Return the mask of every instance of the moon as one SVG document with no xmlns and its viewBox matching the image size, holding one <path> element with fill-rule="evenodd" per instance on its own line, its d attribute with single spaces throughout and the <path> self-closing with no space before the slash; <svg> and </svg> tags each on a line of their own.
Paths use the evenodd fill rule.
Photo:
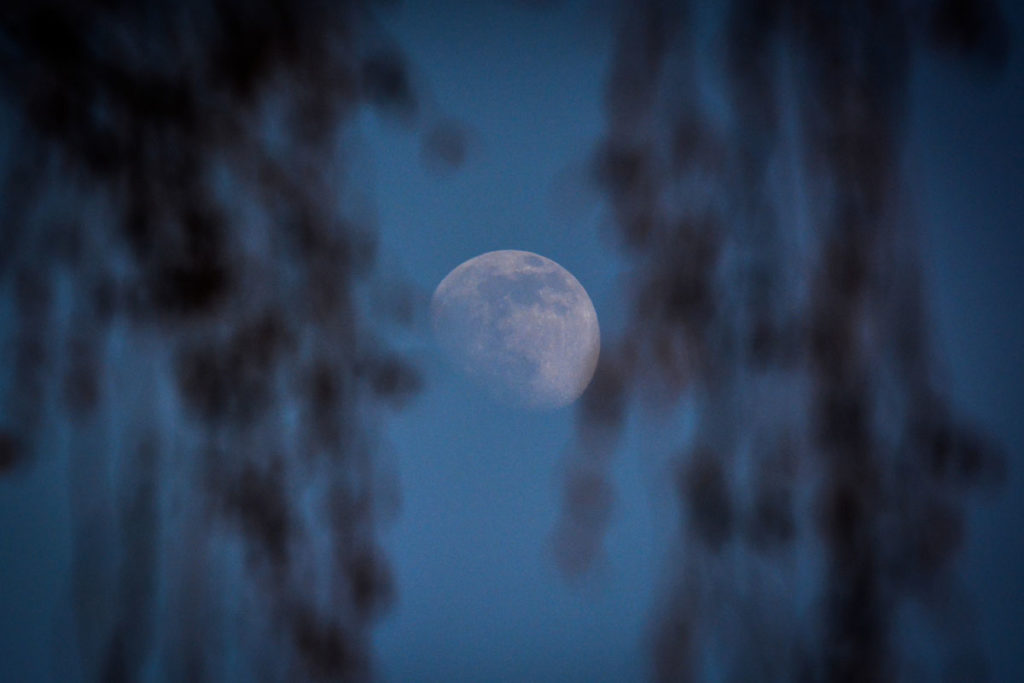
<svg viewBox="0 0 1024 683">
<path fill-rule="evenodd" d="M 437 287 L 431 301 L 432 324 L 439 344 L 461 370 L 503 404 L 527 409 L 546 410 L 565 406 L 580 396 L 592 378 L 600 351 L 600 334 L 596 311 L 586 291 L 576 278 L 554 261 L 529 251 L 500 250 L 482 254 L 463 263 L 450 272 Z"/>
</svg>

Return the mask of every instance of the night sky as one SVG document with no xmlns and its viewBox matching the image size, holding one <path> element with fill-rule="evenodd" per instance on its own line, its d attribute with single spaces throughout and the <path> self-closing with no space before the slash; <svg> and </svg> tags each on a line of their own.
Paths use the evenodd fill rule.
<svg viewBox="0 0 1024 683">
<path fill-rule="evenodd" d="M 1023 680 L 1024 469 L 1024 231 L 1024 11 L 979 0 L 911 2 L 688 2 L 186 2 L 46 2 L 0 14 L 0 680 L 748 681 Z M 428 305 L 435 286 L 460 262 L 498 248 L 535 251 L 566 267 L 590 293 L 601 325 L 602 353 L 593 383 L 575 405 L 540 413 L 505 407 L 458 373 L 433 340 Z"/>
</svg>

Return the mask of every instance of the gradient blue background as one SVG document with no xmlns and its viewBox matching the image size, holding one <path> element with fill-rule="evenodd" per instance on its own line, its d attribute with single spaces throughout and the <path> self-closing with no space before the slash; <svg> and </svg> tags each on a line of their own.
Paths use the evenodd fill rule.
<svg viewBox="0 0 1024 683">
<path fill-rule="evenodd" d="M 558 514 L 558 463 L 572 436 L 573 410 L 527 415 L 501 408 L 453 375 L 429 342 L 428 321 L 419 320 L 413 333 L 395 330 L 396 343 L 422 363 L 427 389 L 387 427 L 385 460 L 398 471 L 402 505 L 383 538 L 397 579 L 398 600 L 376 629 L 376 653 L 382 678 L 393 681 L 502 680 L 618 681 L 638 679 L 647 668 L 647 617 L 662 576 L 661 536 L 673 502 L 660 494 L 659 444 L 646 441 L 642 423 L 633 422 L 614 468 L 617 497 L 604 561 L 592 575 L 572 584 L 560 577 L 548 556 L 548 538 Z M 567 1 L 541 11 L 510 2 L 463 3 L 457 9 L 417 0 L 383 13 L 384 23 L 413 64 L 413 75 L 427 92 L 424 116 L 463 120 L 471 131 L 465 166 L 440 173 L 420 163 L 420 138 L 398 122 L 365 113 L 360 163 L 372 180 L 380 233 L 382 270 L 410 281 L 422 300 L 453 267 L 478 253 L 503 248 L 529 249 L 553 259 L 572 272 L 589 291 L 606 332 L 620 324 L 622 261 L 609 242 L 600 197 L 585 187 L 582 170 L 603 125 L 602 91 L 612 39 L 611 14 L 595 5 Z M 981 82 L 964 68 L 923 54 L 916 60 L 907 126 L 906 179 L 917 220 L 935 351 L 956 408 L 979 424 L 1006 449 L 1010 473 L 998 491 L 973 494 L 967 544 L 959 562 L 995 681 L 1024 681 L 1024 657 L 1018 649 L 1024 632 L 1024 452 L 1024 56 L 1016 48 L 1002 77 Z M 66 602 L 70 532 L 66 474 L 58 461 L 39 458 L 30 470 L 0 481 L 0 663 L 26 680 L 48 680 L 61 668 L 52 662 L 57 606 Z M 1008 6 L 1014 48 L 1024 43 L 1024 10 Z"/>
</svg>

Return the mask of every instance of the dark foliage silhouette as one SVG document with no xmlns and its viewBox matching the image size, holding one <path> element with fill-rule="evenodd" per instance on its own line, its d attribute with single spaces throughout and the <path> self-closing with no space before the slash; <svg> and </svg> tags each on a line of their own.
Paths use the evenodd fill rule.
<svg viewBox="0 0 1024 683">
<path fill-rule="evenodd" d="M 606 482 L 616 437 L 629 421 L 633 404 L 654 415 L 669 415 L 681 405 L 695 415 L 695 431 L 668 455 L 680 521 L 652 642 L 656 679 L 876 681 L 938 679 L 945 674 L 980 677 L 966 616 L 934 617 L 937 624 L 961 623 L 962 631 L 940 633 L 950 646 L 942 662 L 920 662 L 902 645 L 895 625 L 915 600 L 934 616 L 947 609 L 957 588 L 949 563 L 962 544 L 964 493 L 970 485 L 999 480 L 1003 464 L 996 450 L 951 413 L 933 369 L 909 214 L 902 198 L 899 171 L 911 53 L 919 44 L 937 48 L 993 74 L 1005 63 L 1009 42 L 997 8 L 990 2 L 883 3 L 740 0 L 710 7 L 697 3 L 656 1 L 624 4 L 606 91 L 607 128 L 594 156 L 592 177 L 607 198 L 618 243 L 631 261 L 630 325 L 605 356 L 579 410 L 577 442 L 570 452 L 555 556 L 570 575 L 586 570 L 599 555 L 613 495 L 579 495 L 580 481 Z"/>
<path fill-rule="evenodd" d="M 377 339 L 356 290 L 373 270 L 373 224 L 358 210 L 365 187 L 346 153 L 345 133 L 355 111 L 366 105 L 412 122 L 418 103 L 402 57 L 375 23 L 372 4 L 360 2 L 67 2 L 48 0 L 5 9 L 0 20 L 0 70 L 6 139 L 0 285 L 14 312 L 8 334 L 14 375 L 5 403 L 0 472 L 33 458 L 67 457 L 71 471 L 73 595 L 77 633 L 69 634 L 86 680 L 138 680 L 146 671 L 168 680 L 248 680 L 361 679 L 371 674 L 367 626 L 393 594 L 386 562 L 376 546 L 375 416 L 382 408 L 402 406 L 420 387 L 418 371 Z M 459 154 L 450 132 L 437 143 L 454 164 Z M 53 433 L 67 442 L 66 452 L 54 446 Z"/>
</svg>

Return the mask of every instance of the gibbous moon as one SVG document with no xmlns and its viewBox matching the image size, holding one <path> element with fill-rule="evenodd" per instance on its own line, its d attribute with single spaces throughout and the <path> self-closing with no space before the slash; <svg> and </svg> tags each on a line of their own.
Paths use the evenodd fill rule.
<svg viewBox="0 0 1024 683">
<path fill-rule="evenodd" d="M 434 330 L 440 345 L 463 371 L 503 403 L 530 409 L 551 409 L 567 405 L 580 396 L 592 378 L 600 352 L 600 335 L 596 312 L 588 295 L 577 279 L 554 261 L 530 252 L 513 250 L 487 252 L 461 264 L 445 277 L 434 292 L 431 307 Z"/>
</svg>

